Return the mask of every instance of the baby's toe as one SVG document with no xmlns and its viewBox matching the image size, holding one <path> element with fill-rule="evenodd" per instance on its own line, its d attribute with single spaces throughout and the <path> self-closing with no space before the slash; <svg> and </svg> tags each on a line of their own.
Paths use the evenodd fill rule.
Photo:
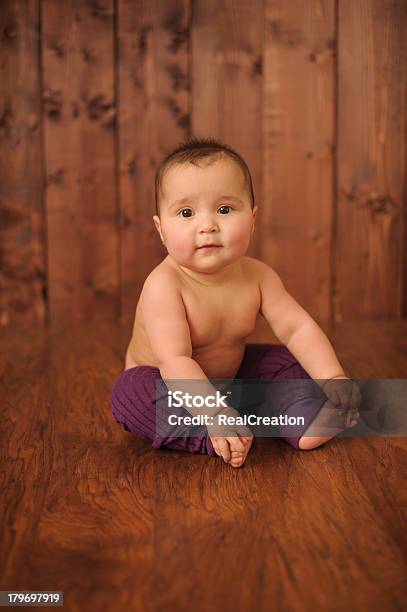
<svg viewBox="0 0 407 612">
<path fill-rule="evenodd" d="M 232 451 L 231 454 L 231 460 L 238 460 L 243 458 L 244 454 L 243 452 L 239 451 Z"/>
<path fill-rule="evenodd" d="M 242 465 L 243 461 L 243 456 L 242 458 L 238 458 L 231 460 L 230 464 L 234 467 L 240 467 Z"/>
<path fill-rule="evenodd" d="M 244 462 L 247 455 L 247 452 L 236 451 L 232 451 L 231 454 L 231 462 L 230 462 L 233 467 L 240 467 Z"/>
</svg>

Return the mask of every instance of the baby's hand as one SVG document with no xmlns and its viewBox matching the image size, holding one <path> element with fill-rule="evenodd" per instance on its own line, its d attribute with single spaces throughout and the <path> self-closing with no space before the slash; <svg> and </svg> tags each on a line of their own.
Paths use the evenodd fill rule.
<svg viewBox="0 0 407 612">
<path fill-rule="evenodd" d="M 234 467 L 240 467 L 244 462 L 250 449 L 253 439 L 253 435 L 250 429 L 242 425 L 222 425 L 217 422 L 217 414 L 214 418 L 214 424 L 207 426 L 209 436 L 212 442 L 215 452 L 224 459 L 225 463 L 229 463 Z M 219 414 L 236 417 L 241 416 L 235 409 L 228 407 L 220 412 Z"/>
<path fill-rule="evenodd" d="M 233 467 L 238 467 L 242 466 L 248 454 L 252 444 L 253 440 L 253 436 L 252 434 L 249 436 L 245 436 L 240 438 L 236 436 L 228 438 L 230 449 L 231 456 L 230 463 Z M 241 450 L 240 442 L 243 442 L 244 446 L 244 450 Z"/>
<path fill-rule="evenodd" d="M 343 376 L 339 376 L 332 379 L 328 380 L 322 385 L 322 389 L 329 400 L 334 407 L 342 410 L 345 418 L 345 427 L 352 427 L 356 425 L 360 416 L 358 410 L 361 400 L 361 395 L 359 387 L 355 381 Z"/>
</svg>

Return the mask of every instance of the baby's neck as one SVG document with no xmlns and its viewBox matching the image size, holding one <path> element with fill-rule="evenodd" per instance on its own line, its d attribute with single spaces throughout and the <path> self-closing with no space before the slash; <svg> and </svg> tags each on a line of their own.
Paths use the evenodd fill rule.
<svg viewBox="0 0 407 612">
<path fill-rule="evenodd" d="M 237 277 L 241 266 L 241 261 L 239 260 L 227 266 L 216 272 L 210 273 L 205 273 L 199 272 L 178 264 L 173 260 L 172 260 L 177 269 L 182 273 L 198 283 L 207 286 L 218 286 L 226 284 Z"/>
</svg>

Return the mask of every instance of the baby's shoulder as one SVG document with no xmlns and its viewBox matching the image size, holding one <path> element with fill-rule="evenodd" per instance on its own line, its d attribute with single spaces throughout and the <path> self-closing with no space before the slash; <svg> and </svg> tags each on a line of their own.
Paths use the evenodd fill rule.
<svg viewBox="0 0 407 612">
<path fill-rule="evenodd" d="M 144 282 L 141 295 L 145 294 L 146 292 L 151 293 L 162 294 L 170 288 L 178 292 L 180 288 L 179 278 L 173 266 L 165 259 L 153 269 L 147 277 Z"/>
<path fill-rule="evenodd" d="M 242 262 L 243 266 L 243 270 L 245 274 L 248 278 L 252 279 L 256 279 L 260 281 L 265 271 L 271 267 L 260 260 L 253 257 L 244 256 Z"/>
<path fill-rule="evenodd" d="M 133 333 L 138 324 L 142 325 L 143 312 L 150 309 L 152 305 L 160 304 L 166 306 L 172 303 L 178 303 L 180 299 L 181 293 L 177 282 L 177 278 L 171 268 L 164 264 L 165 259 L 151 271 L 144 282 L 137 302 L 134 321 Z"/>
</svg>

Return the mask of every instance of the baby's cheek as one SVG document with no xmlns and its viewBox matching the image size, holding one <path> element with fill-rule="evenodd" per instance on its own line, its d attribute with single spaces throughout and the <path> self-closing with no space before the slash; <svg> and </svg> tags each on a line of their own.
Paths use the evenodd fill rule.
<svg viewBox="0 0 407 612">
<path fill-rule="evenodd" d="M 233 243 L 237 246 L 244 247 L 248 245 L 250 241 L 251 233 L 246 226 L 235 226 L 232 231 L 231 236 Z"/>
<path fill-rule="evenodd" d="M 169 246 L 174 254 L 181 258 L 190 255 L 191 250 L 191 246 L 188 241 L 184 238 L 180 238 L 172 240 Z"/>
</svg>

